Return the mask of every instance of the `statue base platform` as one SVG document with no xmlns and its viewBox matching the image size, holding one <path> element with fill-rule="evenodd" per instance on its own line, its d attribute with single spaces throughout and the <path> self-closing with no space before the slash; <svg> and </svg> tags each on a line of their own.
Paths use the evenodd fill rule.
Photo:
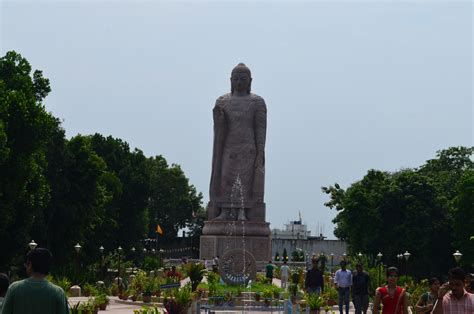
<svg viewBox="0 0 474 314">
<path fill-rule="evenodd" d="M 205 221 L 203 230 L 203 234 L 200 239 L 200 259 L 211 259 L 216 256 L 222 257 L 228 251 L 236 249 L 244 249 L 251 253 L 257 262 L 262 261 L 266 262 L 271 259 L 271 233 L 269 223 L 263 222 L 239 221 Z"/>
</svg>

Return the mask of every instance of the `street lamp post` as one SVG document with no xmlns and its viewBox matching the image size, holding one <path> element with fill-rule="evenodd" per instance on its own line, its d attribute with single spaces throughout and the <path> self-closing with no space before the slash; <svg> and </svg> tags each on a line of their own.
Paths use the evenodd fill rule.
<svg viewBox="0 0 474 314">
<path fill-rule="evenodd" d="M 383 255 L 380 251 L 377 255 L 378 267 L 378 285 L 380 288 L 381 284 L 381 263 Z"/>
<path fill-rule="evenodd" d="M 453 252 L 453 256 L 455 260 L 457 265 L 459 265 L 460 260 L 462 256 L 462 252 L 461 254 L 459 250 L 455 250 L 457 251 L 454 254 Z"/>
<path fill-rule="evenodd" d="M 34 240 L 31 240 L 31 241 L 28 245 L 30 249 L 30 250 L 34 250 L 37 246 L 37 242 L 36 244 Z"/>
<path fill-rule="evenodd" d="M 407 250 L 403 255 L 403 256 L 405 259 L 406 266 L 405 269 L 405 274 L 406 272 L 405 276 L 408 276 L 408 261 L 411 255 Z"/>
<path fill-rule="evenodd" d="M 330 254 L 331 260 L 331 275 L 333 271 L 333 263 L 334 257 L 334 253 L 332 253 Z"/>
<path fill-rule="evenodd" d="M 159 267 L 162 267 L 163 265 L 163 255 L 164 251 L 165 250 L 161 249 L 159 251 L 159 260 L 160 262 Z"/>
<path fill-rule="evenodd" d="M 135 255 L 136 249 L 134 246 L 131 248 L 132 256 L 132 266 L 135 267 Z"/>
<path fill-rule="evenodd" d="M 99 248 L 99 249 L 101 256 L 101 274 L 102 280 L 105 280 L 104 269 L 104 247 L 101 245 Z"/>
<path fill-rule="evenodd" d="M 118 253 L 118 274 L 117 278 L 118 284 L 119 294 L 122 295 L 122 287 L 121 270 L 121 254 L 123 249 L 122 249 L 120 245 L 117 249 Z"/>
<path fill-rule="evenodd" d="M 399 271 L 401 272 L 401 264 L 403 256 L 403 254 L 399 253 L 401 254 L 397 254 L 398 264 Z"/>
<path fill-rule="evenodd" d="M 79 284 L 79 277 L 80 263 L 79 258 L 80 260 L 80 252 L 82 247 L 81 246 L 78 242 L 74 247 L 74 248 L 76 252 L 76 283 Z"/>
</svg>

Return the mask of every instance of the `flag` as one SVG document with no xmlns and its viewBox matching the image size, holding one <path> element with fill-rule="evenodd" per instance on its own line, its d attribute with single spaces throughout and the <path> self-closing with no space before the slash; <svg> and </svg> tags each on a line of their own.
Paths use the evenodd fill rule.
<svg viewBox="0 0 474 314">
<path fill-rule="evenodd" d="M 158 224 L 157 223 L 156 232 L 157 233 L 161 235 L 163 235 L 163 231 L 160 225 Z"/>
</svg>

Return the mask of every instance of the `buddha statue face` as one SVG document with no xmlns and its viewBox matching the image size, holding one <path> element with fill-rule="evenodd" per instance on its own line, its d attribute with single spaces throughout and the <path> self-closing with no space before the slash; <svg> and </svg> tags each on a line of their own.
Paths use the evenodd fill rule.
<svg viewBox="0 0 474 314">
<path fill-rule="evenodd" d="M 252 77 L 251 76 L 250 69 L 241 63 L 234 68 L 231 75 L 231 88 L 232 94 L 236 93 L 242 95 L 246 94 L 250 94 Z"/>
</svg>

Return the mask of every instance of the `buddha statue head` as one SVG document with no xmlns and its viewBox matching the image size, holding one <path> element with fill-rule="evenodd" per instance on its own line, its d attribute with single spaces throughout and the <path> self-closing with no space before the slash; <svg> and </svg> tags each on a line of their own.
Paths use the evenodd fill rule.
<svg viewBox="0 0 474 314">
<path fill-rule="evenodd" d="M 235 91 L 238 94 L 250 94 L 251 88 L 251 81 L 252 81 L 250 69 L 243 63 L 239 63 L 232 71 L 231 76 L 231 92 L 233 95 Z"/>
</svg>

